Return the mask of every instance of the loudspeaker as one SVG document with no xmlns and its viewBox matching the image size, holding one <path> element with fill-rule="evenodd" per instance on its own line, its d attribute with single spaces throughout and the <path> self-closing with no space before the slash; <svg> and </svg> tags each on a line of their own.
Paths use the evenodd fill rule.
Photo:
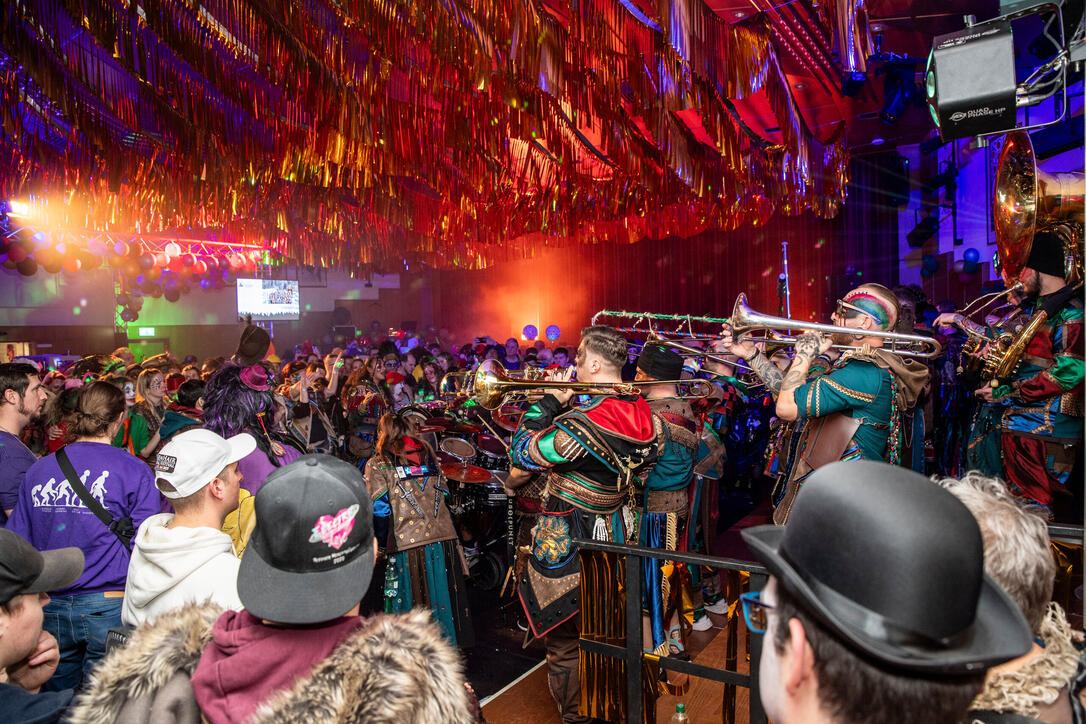
<svg viewBox="0 0 1086 724">
<path fill-rule="evenodd" d="M 973 26 L 957 32 L 935 37 L 927 68 L 925 90 L 932 117 L 943 141 L 1014 129 L 1016 121 L 1016 86 L 1013 39 L 1010 21 L 1000 20 Z"/>
</svg>

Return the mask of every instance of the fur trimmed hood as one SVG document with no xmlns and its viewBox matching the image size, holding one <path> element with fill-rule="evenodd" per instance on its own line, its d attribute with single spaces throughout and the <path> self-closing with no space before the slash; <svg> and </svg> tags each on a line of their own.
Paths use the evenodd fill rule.
<svg viewBox="0 0 1086 724">
<path fill-rule="evenodd" d="M 459 655 L 444 638 L 427 610 L 415 610 L 405 615 L 376 615 L 338 645 L 333 653 L 291 689 L 281 691 L 260 706 L 249 723 L 367 722 L 468 723 L 474 721 Z M 135 723 L 199 724 L 201 717 L 189 681 L 211 636 L 213 626 L 224 609 L 212 604 L 192 604 L 137 629 L 125 648 L 115 651 L 103 661 L 69 715 L 71 724 L 97 724 L 101 722 Z"/>
</svg>

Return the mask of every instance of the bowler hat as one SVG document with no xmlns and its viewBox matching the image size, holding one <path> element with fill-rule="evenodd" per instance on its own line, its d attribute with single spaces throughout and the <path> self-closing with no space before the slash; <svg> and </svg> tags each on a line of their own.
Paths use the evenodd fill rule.
<svg viewBox="0 0 1086 724">
<path fill-rule="evenodd" d="M 243 331 L 235 357 L 241 366 L 247 367 L 263 360 L 268 353 L 271 343 L 270 335 L 263 328 L 250 324 Z"/>
<path fill-rule="evenodd" d="M 1031 648 L 1031 632 L 1015 602 L 985 574 L 981 533 L 970 511 L 951 494 L 910 470 L 870 461 L 832 463 L 811 473 L 798 496 L 786 526 L 759 526 L 742 531 L 746 543 L 802 608 L 830 628 L 849 647 L 884 666 L 916 674 L 971 675 L 1024 654 Z"/>
</svg>

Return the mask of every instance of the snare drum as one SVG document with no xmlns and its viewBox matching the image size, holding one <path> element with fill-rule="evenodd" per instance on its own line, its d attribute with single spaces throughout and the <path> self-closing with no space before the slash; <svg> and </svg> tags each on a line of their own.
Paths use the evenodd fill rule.
<svg viewBox="0 0 1086 724">
<path fill-rule="evenodd" d="M 473 464 L 491 471 L 505 471 L 509 469 L 509 462 L 508 453 L 501 440 L 491 435 L 479 434 L 476 439 L 477 454 Z"/>
<path fill-rule="evenodd" d="M 476 447 L 466 440 L 455 437 L 446 437 L 440 441 L 438 447 L 440 451 L 452 456 L 456 460 L 460 462 L 470 462 L 476 455 Z"/>
</svg>

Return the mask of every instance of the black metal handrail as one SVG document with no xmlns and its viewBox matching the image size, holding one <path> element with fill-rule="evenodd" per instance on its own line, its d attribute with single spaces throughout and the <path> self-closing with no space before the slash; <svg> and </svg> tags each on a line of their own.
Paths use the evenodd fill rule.
<svg viewBox="0 0 1086 724">
<path fill-rule="evenodd" d="M 594 550 L 623 556 L 626 581 L 625 615 L 626 645 L 622 646 L 581 638 L 580 647 L 588 652 L 624 660 L 626 664 L 626 709 L 628 722 L 640 722 L 644 720 L 642 701 L 642 675 L 643 637 L 640 593 L 642 585 L 640 559 L 645 558 L 657 559 L 662 558 L 680 563 L 750 573 L 750 590 L 757 591 L 764 588 L 769 574 L 763 566 L 754 562 L 692 553 L 662 550 L 589 539 L 575 539 L 575 543 L 583 550 Z M 762 635 L 748 633 L 750 648 L 749 674 L 707 666 L 664 656 L 659 658 L 659 664 L 662 669 L 722 682 L 726 685 L 749 688 L 749 724 L 766 724 L 767 719 L 761 704 L 758 687 L 758 665 L 761 653 Z"/>
</svg>

